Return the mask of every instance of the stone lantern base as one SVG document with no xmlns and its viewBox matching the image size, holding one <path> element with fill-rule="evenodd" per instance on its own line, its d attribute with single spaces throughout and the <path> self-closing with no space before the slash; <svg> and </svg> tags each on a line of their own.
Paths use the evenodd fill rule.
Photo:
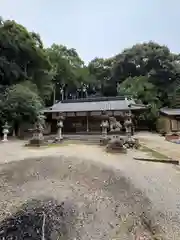
<svg viewBox="0 0 180 240">
<path fill-rule="evenodd" d="M 55 140 L 60 142 L 61 141 L 63 140 L 62 131 L 62 127 L 59 127 L 57 132 L 57 136 L 56 136 Z"/>
<path fill-rule="evenodd" d="M 107 136 L 104 137 L 103 135 L 100 139 L 100 145 L 102 146 L 106 146 L 110 140 L 111 139 Z"/>
<path fill-rule="evenodd" d="M 7 136 L 8 137 L 9 130 L 8 129 L 4 129 L 3 132 L 3 137 L 2 142 L 7 142 L 8 140 Z"/>
<path fill-rule="evenodd" d="M 29 144 L 27 145 L 32 146 L 38 146 L 36 147 L 44 145 L 44 141 L 39 139 L 30 139 L 29 142 Z"/>
<path fill-rule="evenodd" d="M 2 142 L 8 142 L 8 141 L 7 137 L 3 137 Z"/>
<path fill-rule="evenodd" d="M 37 146 L 37 147 L 45 145 L 44 138 L 42 132 L 37 131 L 33 130 L 32 129 L 33 135 L 31 139 L 30 139 L 28 144 L 26 145 L 31 146 Z"/>
</svg>

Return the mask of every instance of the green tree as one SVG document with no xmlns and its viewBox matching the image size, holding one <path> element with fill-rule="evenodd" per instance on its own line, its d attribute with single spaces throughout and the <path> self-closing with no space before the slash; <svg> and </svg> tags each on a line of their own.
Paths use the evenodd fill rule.
<svg viewBox="0 0 180 240">
<path fill-rule="evenodd" d="M 111 72 L 113 64 L 114 64 L 114 58 L 105 59 L 101 58 L 95 58 L 90 62 L 88 66 L 90 75 L 94 77 L 94 79 L 93 84 L 96 91 L 101 93 L 101 95 L 108 96 L 112 96 L 117 95 L 116 87 L 116 83 L 117 82 L 113 81 Z"/>
<path fill-rule="evenodd" d="M 68 49 L 66 46 L 54 44 L 49 48 L 47 49 L 47 53 L 52 66 L 54 78 L 53 77 L 54 85 L 54 96 L 55 94 L 57 99 L 61 99 L 61 95 L 63 92 L 64 98 L 67 98 L 70 94 L 74 94 L 76 95 L 77 88 L 81 85 L 81 83 L 85 81 L 84 79 L 86 75 L 85 70 L 84 62 L 81 60 L 75 49 Z"/>
<path fill-rule="evenodd" d="M 152 130 L 156 127 L 156 123 L 158 116 L 159 112 L 159 108 L 163 105 L 162 104 L 159 98 L 157 88 L 150 82 L 148 77 L 144 76 L 140 76 L 138 77 L 130 77 L 125 80 L 125 81 L 118 85 L 118 91 L 119 95 L 130 95 L 137 101 L 144 104 L 149 105 L 149 109 L 140 115 L 140 119 L 146 121 L 148 125 Z"/>
<path fill-rule="evenodd" d="M 82 67 L 84 64 L 84 62 L 83 62 L 74 48 L 71 48 L 69 49 L 65 46 L 64 45 L 52 44 L 51 48 L 47 49 L 51 52 L 51 51 L 56 53 L 56 56 L 58 56 L 68 61 L 69 64 L 75 69 Z"/>
<path fill-rule="evenodd" d="M 1 85 L 8 86 L 22 82 L 25 80 L 31 81 L 37 85 L 39 92 L 42 97 L 46 99 L 48 95 L 50 95 L 52 90 L 51 85 L 52 75 L 50 74 L 51 66 L 45 51 L 41 40 L 39 35 L 34 33 L 28 32 L 26 28 L 18 24 L 14 21 L 9 20 L 5 21 L 2 20 L 0 26 L 0 46 L 1 50 L 0 55 L 0 73 Z"/>
<path fill-rule="evenodd" d="M 144 76 L 148 76 L 148 81 L 155 85 L 159 95 L 160 100 L 165 103 L 163 105 L 169 105 L 168 96 L 170 89 L 169 87 L 173 85 L 180 77 L 180 72 L 179 55 L 171 53 L 169 49 L 165 46 L 162 46 L 158 44 L 153 42 L 148 42 L 150 43 L 136 44 L 132 48 L 126 49 L 120 54 L 116 56 L 115 64 L 113 64 L 112 75 L 115 80 L 120 83 L 127 79 L 129 77 Z"/>
<path fill-rule="evenodd" d="M 159 100 L 157 90 L 155 86 L 150 82 L 148 77 L 144 76 L 140 76 L 138 77 L 130 77 L 128 78 L 120 84 L 118 86 L 118 91 L 119 95 L 131 95 L 133 98 L 138 99 L 144 104 L 148 104 L 152 102 L 156 102 L 156 104 Z"/>
<path fill-rule="evenodd" d="M 14 127 L 19 128 L 21 124 L 22 123 L 27 122 L 25 123 L 30 123 L 34 122 L 40 110 L 42 110 L 43 106 L 43 101 L 35 91 L 33 86 L 29 87 L 29 83 L 25 83 L 27 84 L 17 84 L 12 86 L 8 88 L 0 102 L 1 114 L 1 119 L 6 120 L 11 123 Z"/>
</svg>

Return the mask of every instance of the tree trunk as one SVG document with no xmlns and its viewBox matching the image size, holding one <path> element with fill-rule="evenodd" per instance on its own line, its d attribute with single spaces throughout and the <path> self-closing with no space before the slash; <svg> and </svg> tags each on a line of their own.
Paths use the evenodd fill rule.
<svg viewBox="0 0 180 240">
<path fill-rule="evenodd" d="M 21 135 L 20 125 L 19 127 L 18 125 L 17 132 L 17 136 L 20 137 Z"/>
<path fill-rule="evenodd" d="M 16 137 L 15 127 L 14 129 L 13 127 L 13 132 L 12 136 L 15 137 Z"/>
<path fill-rule="evenodd" d="M 53 96 L 53 104 L 55 104 L 56 98 L 56 87 L 54 85 Z"/>
</svg>

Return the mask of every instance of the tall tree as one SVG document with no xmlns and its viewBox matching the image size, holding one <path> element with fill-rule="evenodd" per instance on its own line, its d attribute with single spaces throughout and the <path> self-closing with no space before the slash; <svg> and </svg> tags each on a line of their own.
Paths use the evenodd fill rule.
<svg viewBox="0 0 180 240">
<path fill-rule="evenodd" d="M 90 74 L 94 77 L 94 87 L 96 90 L 96 91 L 101 93 L 101 95 L 110 96 L 116 95 L 117 94 L 116 89 L 116 82 L 113 82 L 112 76 L 111 72 L 114 61 L 114 59 L 113 58 L 107 59 L 99 58 L 95 58 L 90 62 L 88 66 Z"/>
<path fill-rule="evenodd" d="M 35 90 L 34 86 L 30 83 L 23 83 L 21 84 L 19 83 L 8 88 L 5 93 L 1 99 L 0 103 L 1 117 L 0 117 L 2 122 L 3 122 L 7 121 L 11 123 L 14 128 L 19 128 L 22 123 L 30 123 L 34 122 L 40 110 L 42 110 L 43 106 L 43 101 Z"/>
<path fill-rule="evenodd" d="M 149 81 L 148 77 L 144 76 L 139 76 L 137 77 L 130 77 L 125 80 L 125 81 L 118 85 L 118 91 L 119 95 L 129 95 L 133 97 L 137 102 L 142 103 L 146 105 L 149 105 L 149 110 L 142 114 L 141 114 L 140 118 L 146 120 L 147 124 L 153 128 L 156 126 L 156 121 L 158 117 L 158 112 L 160 107 L 162 107 L 162 102 L 160 102 L 157 89 L 155 85 L 154 85 L 150 82 Z"/>
<path fill-rule="evenodd" d="M 154 84 L 159 92 L 159 96 L 162 101 L 167 98 L 169 91 L 169 87 L 180 78 L 180 66 L 178 60 L 179 56 L 170 52 L 170 51 L 166 46 L 162 46 L 158 44 L 153 42 L 148 42 L 150 43 L 136 44 L 132 48 L 126 49 L 120 54 L 116 56 L 116 60 L 114 65 L 112 71 L 113 78 L 120 83 L 124 81 L 125 79 L 129 77 L 144 76 L 148 76 L 148 81 Z M 166 106 L 170 102 L 165 102 Z"/>
<path fill-rule="evenodd" d="M 81 84 L 84 80 L 84 63 L 80 58 L 75 49 L 68 49 L 66 46 L 54 44 L 49 48 L 47 49 L 47 53 L 49 57 L 50 61 L 52 65 L 54 76 L 53 81 L 54 79 L 54 91 L 55 89 L 54 96 L 55 94 L 57 99 L 62 99 L 62 95 L 63 93 L 63 98 L 67 98 L 77 94 L 77 90 Z"/>
<path fill-rule="evenodd" d="M 6 20 L 8 21 L 1 21 L 0 30 L 0 50 L 1 48 L 0 57 L 0 73 L 1 85 L 9 86 L 10 85 L 19 83 L 25 80 L 28 80 L 33 82 L 37 85 L 39 90 L 42 97 L 46 97 L 50 94 L 51 90 L 50 86 L 51 84 L 52 77 L 49 73 L 51 69 L 51 66 L 49 62 L 41 40 L 39 35 L 34 33 L 28 32 L 26 28 L 19 24 L 14 21 Z M 45 85 L 49 87 L 49 92 L 47 92 L 47 88 L 45 88 Z M 44 85 L 43 89 L 42 86 L 42 80 Z M 46 90 L 44 93 L 44 88 Z"/>
</svg>

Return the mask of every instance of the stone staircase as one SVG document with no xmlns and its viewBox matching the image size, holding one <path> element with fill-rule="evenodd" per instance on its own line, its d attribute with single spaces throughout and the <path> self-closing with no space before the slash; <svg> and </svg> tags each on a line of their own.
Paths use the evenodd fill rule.
<svg viewBox="0 0 180 240">
<path fill-rule="evenodd" d="M 64 136 L 63 134 L 64 139 L 66 140 L 79 141 L 77 142 L 81 141 L 87 144 L 94 144 L 99 145 L 100 143 L 101 134 L 95 134 L 97 135 L 93 134 L 65 134 Z M 55 139 L 56 135 L 52 135 L 48 136 L 45 136 L 45 139 L 51 140 Z"/>
<path fill-rule="evenodd" d="M 88 132 L 84 133 L 70 134 L 65 134 L 64 133 L 63 138 L 67 140 L 78 141 L 83 142 L 87 144 L 94 144 L 98 145 L 100 144 L 100 140 L 102 136 L 101 133 L 86 133 Z M 46 135 L 44 136 L 45 140 L 52 140 L 56 138 L 56 135 Z M 109 133 L 108 136 L 117 135 L 119 135 L 119 133 L 112 132 L 114 133 Z M 126 135 L 122 133 L 121 135 L 122 137 Z"/>
<path fill-rule="evenodd" d="M 64 138 L 70 140 L 77 141 L 81 141 L 87 144 L 98 144 L 99 146 L 100 142 L 101 135 L 65 135 Z"/>
</svg>

